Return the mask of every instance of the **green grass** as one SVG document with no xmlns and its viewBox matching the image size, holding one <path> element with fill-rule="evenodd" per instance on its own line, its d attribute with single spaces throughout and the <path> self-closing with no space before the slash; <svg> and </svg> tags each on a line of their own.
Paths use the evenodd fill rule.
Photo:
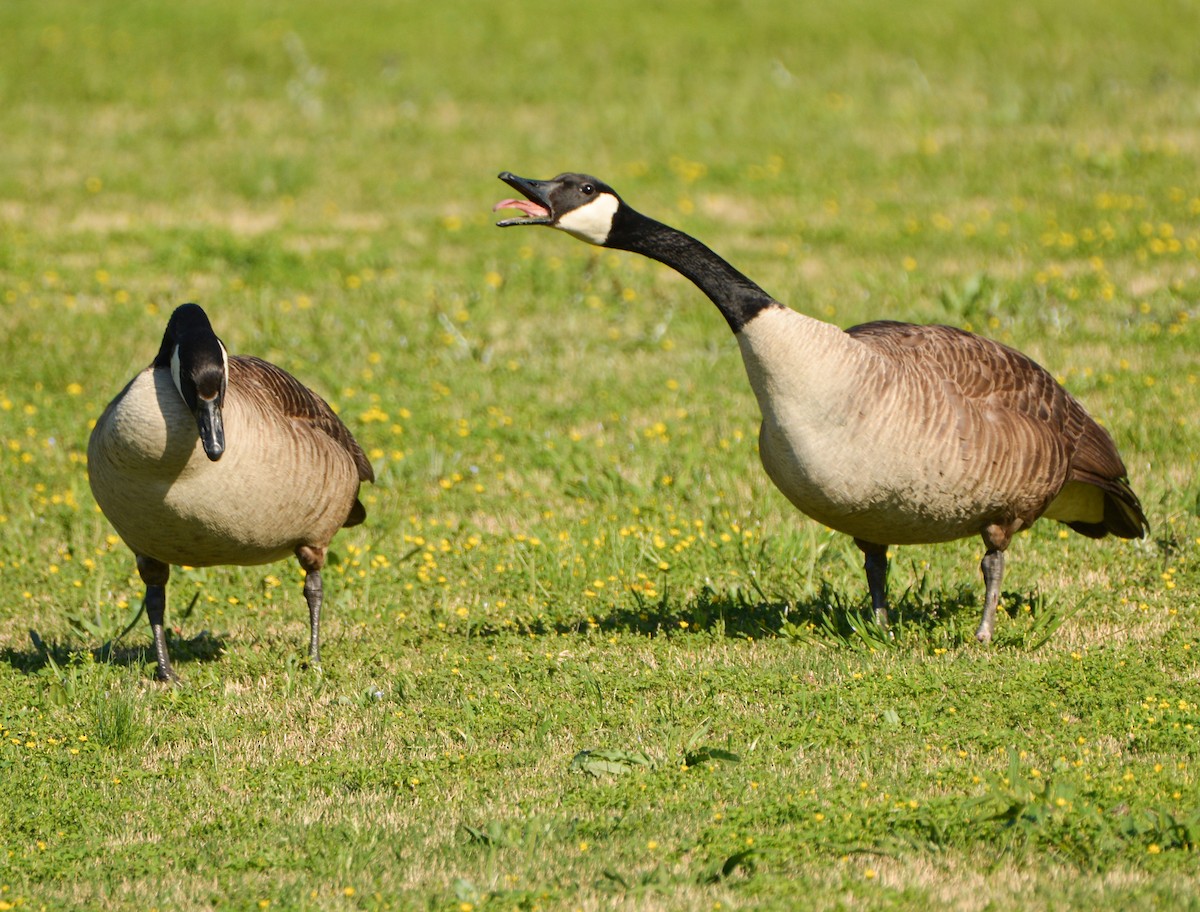
<svg viewBox="0 0 1200 912">
<path fill-rule="evenodd" d="M 562 4 L 70 3 L 0 5 L 0 539 L 0 909 L 314 909 L 1197 908 L 1200 616 L 1200 335 L 1200 193 L 1196 185 L 1197 8 L 1189 2 L 657 3 Z M 614 184 L 634 206 L 702 238 L 784 302 L 842 325 L 883 317 L 964 325 L 1014 345 L 1046 364 L 1114 433 L 1154 528 L 1145 542 L 1091 542 L 1042 524 L 1013 543 L 995 644 L 972 643 L 982 595 L 979 542 L 895 549 L 890 584 L 898 621 L 891 640 L 859 618 L 868 603 L 857 550 L 789 507 L 757 465 L 755 407 L 734 343 L 717 311 L 691 286 L 649 260 L 590 249 L 551 232 L 492 228 L 500 169 L 538 177 L 585 169 Z M 332 401 L 374 459 L 379 483 L 364 491 L 369 521 L 335 538 L 327 579 L 323 676 L 303 668 L 307 619 L 296 565 L 173 571 L 167 614 L 181 689 L 156 686 L 145 619 L 121 638 L 143 595 L 130 555 L 93 505 L 84 466 L 89 422 L 156 350 L 169 309 L 189 298 L 204 304 L 231 350 L 274 359 Z"/>
</svg>

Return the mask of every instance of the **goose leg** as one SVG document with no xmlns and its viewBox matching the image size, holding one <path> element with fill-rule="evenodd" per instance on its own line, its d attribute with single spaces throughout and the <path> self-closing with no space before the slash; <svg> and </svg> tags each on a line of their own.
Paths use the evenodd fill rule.
<svg viewBox="0 0 1200 912">
<path fill-rule="evenodd" d="M 1004 574 L 1005 556 L 1004 552 L 1010 542 L 1013 531 L 1005 527 L 994 525 L 985 529 L 983 535 L 986 551 L 980 566 L 985 585 L 985 600 L 982 618 L 975 637 L 978 642 L 987 644 L 991 640 L 994 630 L 1002 580 Z"/>
<path fill-rule="evenodd" d="M 882 627 L 888 627 L 888 610 L 886 584 L 888 562 L 887 557 L 887 546 L 855 539 L 855 543 L 864 554 L 864 565 L 875 621 Z"/>
<path fill-rule="evenodd" d="M 156 676 L 159 681 L 174 683 L 178 683 L 179 679 L 172 666 L 167 649 L 164 626 L 166 599 L 166 585 L 168 581 L 170 569 L 168 564 L 142 555 L 136 555 L 137 570 L 146 587 L 145 603 L 148 620 L 151 626 L 157 665 Z"/>
<path fill-rule="evenodd" d="M 320 572 L 324 564 L 326 553 L 324 548 L 302 545 L 296 548 L 296 555 L 306 574 L 303 592 L 309 609 L 310 629 L 309 657 L 311 666 L 315 668 L 320 666 L 319 642 L 320 636 L 320 615 L 323 599 L 323 586 Z"/>
</svg>

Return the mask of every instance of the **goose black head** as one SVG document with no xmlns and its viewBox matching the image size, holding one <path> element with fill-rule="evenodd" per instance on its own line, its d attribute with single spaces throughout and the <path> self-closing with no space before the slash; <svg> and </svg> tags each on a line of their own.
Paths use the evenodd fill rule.
<svg viewBox="0 0 1200 912">
<path fill-rule="evenodd" d="M 224 346 L 216 335 L 204 310 L 197 304 L 189 303 L 180 306 L 174 311 L 168 323 L 159 352 L 153 364 L 154 368 L 169 368 L 176 387 L 196 421 L 200 439 L 206 455 L 212 461 L 219 460 L 225 449 L 222 411 L 228 376 L 228 356 Z"/>
<path fill-rule="evenodd" d="M 510 172 L 503 172 L 498 177 L 523 195 L 526 199 L 506 199 L 496 204 L 492 210 L 519 209 L 525 216 L 503 219 L 496 224 L 501 227 L 521 225 L 545 225 L 563 230 L 575 237 L 597 246 L 609 246 L 618 217 L 626 208 L 614 189 L 587 174 L 563 173 L 550 180 L 535 180 L 518 177 Z"/>
</svg>

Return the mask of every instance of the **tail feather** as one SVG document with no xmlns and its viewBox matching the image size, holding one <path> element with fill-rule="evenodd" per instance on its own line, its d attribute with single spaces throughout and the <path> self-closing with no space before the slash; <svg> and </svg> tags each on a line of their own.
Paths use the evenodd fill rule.
<svg viewBox="0 0 1200 912">
<path fill-rule="evenodd" d="M 1104 497 L 1102 521 L 1067 522 L 1069 526 L 1082 534 L 1095 538 L 1111 534 L 1124 539 L 1142 538 L 1149 532 L 1149 524 L 1139 499 L 1130 486 L 1127 470 L 1111 435 L 1089 415 L 1077 401 L 1068 396 L 1069 405 L 1067 424 L 1076 426 L 1076 431 L 1067 480 L 1090 485 L 1102 492 Z"/>
<path fill-rule="evenodd" d="M 1117 492 L 1106 491 L 1104 517 L 1105 525 L 1111 533 L 1121 538 L 1131 539 L 1144 537 L 1149 531 L 1149 524 L 1139 500 L 1127 483 L 1123 481 Z"/>
<path fill-rule="evenodd" d="M 1127 478 L 1105 478 L 1092 475 L 1080 477 L 1078 473 L 1075 480 L 1090 484 L 1102 491 L 1104 495 L 1103 518 L 1100 522 L 1072 521 L 1065 523 L 1075 531 L 1092 538 L 1102 538 L 1109 534 L 1126 539 L 1143 538 L 1149 531 L 1149 523 L 1138 498 L 1130 486 Z"/>
<path fill-rule="evenodd" d="M 343 527 L 351 527 L 361 524 L 365 521 L 367 514 L 364 506 L 359 499 L 356 498 L 352 506 L 349 514 L 347 518 L 343 523 Z"/>
</svg>

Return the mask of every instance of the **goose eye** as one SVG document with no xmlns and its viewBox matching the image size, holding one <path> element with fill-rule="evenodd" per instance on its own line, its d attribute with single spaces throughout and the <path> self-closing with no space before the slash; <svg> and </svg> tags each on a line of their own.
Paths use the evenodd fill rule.
<svg viewBox="0 0 1200 912">
<path fill-rule="evenodd" d="M 592 184 L 588 183 L 581 186 L 581 192 L 585 195 L 589 196 L 595 194 L 595 188 Z"/>
</svg>

